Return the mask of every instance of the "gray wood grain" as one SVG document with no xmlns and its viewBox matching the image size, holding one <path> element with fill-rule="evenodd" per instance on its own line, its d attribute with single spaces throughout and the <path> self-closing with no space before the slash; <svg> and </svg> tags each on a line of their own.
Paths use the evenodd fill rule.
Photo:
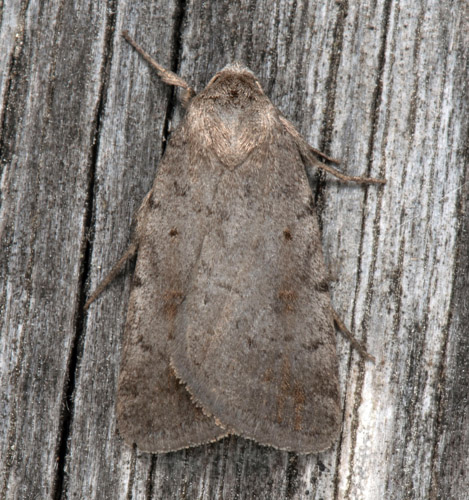
<svg viewBox="0 0 469 500">
<path fill-rule="evenodd" d="M 0 4 L 1 281 L 0 286 L 0 499 L 58 498 L 115 499 L 166 498 L 465 499 L 469 488 L 469 244 L 468 102 L 469 6 L 465 0 L 413 2 L 409 0 L 317 1 L 175 1 L 43 2 L 27 0 Z M 172 90 L 165 86 L 118 34 L 125 28 L 162 64 L 176 71 L 200 90 L 215 72 L 232 60 L 241 60 L 259 76 L 269 97 L 314 145 L 343 160 L 341 168 L 349 173 L 387 177 L 385 188 L 351 186 L 311 173 L 319 204 L 326 258 L 334 276 L 333 303 L 340 314 L 379 362 L 365 364 L 338 333 L 344 422 L 340 441 L 329 452 L 303 457 L 262 447 L 234 436 L 215 444 L 154 457 L 126 447 L 116 433 L 114 406 L 122 334 L 130 285 L 131 264 L 85 315 L 83 301 L 128 246 L 133 214 L 151 185 L 166 138 L 182 115 Z"/>
</svg>

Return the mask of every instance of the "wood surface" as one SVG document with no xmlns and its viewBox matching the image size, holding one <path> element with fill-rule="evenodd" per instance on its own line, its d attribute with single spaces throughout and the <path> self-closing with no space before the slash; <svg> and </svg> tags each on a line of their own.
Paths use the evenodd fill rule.
<svg viewBox="0 0 469 500">
<path fill-rule="evenodd" d="M 466 499 L 469 488 L 469 112 L 469 5 L 466 0 L 324 0 L 232 0 L 76 1 L 7 0 L 0 3 L 0 238 L 0 499 L 393 499 Z M 210 445 L 164 455 L 149 455 L 125 446 L 116 431 L 114 404 L 122 335 L 128 299 L 132 264 L 85 314 L 84 301 L 129 245 L 133 216 L 152 183 L 166 141 L 183 114 L 175 92 L 164 84 L 120 36 L 124 28 L 163 65 L 177 72 L 199 91 L 224 64 L 242 60 L 260 79 L 268 96 L 313 145 L 342 160 L 341 169 L 352 175 L 385 176 L 386 187 L 345 185 L 311 170 L 312 185 L 317 199 L 326 257 L 332 276 L 333 305 L 378 362 L 365 362 L 338 332 L 344 428 L 335 447 L 317 455 L 300 456 L 267 448 L 234 436 Z"/>
</svg>

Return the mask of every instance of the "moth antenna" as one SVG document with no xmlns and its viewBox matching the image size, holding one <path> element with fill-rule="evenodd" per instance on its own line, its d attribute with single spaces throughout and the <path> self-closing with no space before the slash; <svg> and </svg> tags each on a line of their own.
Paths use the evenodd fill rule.
<svg viewBox="0 0 469 500">
<path fill-rule="evenodd" d="M 158 75 L 165 83 L 185 89 L 182 99 L 183 104 L 186 105 L 196 94 L 195 92 L 186 81 L 171 71 L 166 69 L 155 61 L 139 44 L 132 39 L 127 30 L 122 31 L 122 35 L 129 44 L 153 67 L 157 71 Z"/>
<path fill-rule="evenodd" d="M 89 307 L 99 296 L 105 289 L 115 278 L 119 274 L 126 263 L 130 259 L 136 254 L 138 247 L 137 242 L 132 242 L 130 246 L 124 254 L 114 266 L 111 270 L 101 282 L 88 300 L 84 306 L 85 312 Z"/>
</svg>

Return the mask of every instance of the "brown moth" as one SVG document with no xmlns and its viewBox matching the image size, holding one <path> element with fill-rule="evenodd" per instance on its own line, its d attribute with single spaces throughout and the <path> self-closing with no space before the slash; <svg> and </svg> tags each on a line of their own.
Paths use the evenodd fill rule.
<svg viewBox="0 0 469 500">
<path fill-rule="evenodd" d="M 124 32 L 125 38 L 156 68 L 164 82 L 185 88 L 186 116 L 169 141 L 153 185 L 138 212 L 134 244 L 88 301 L 86 308 L 118 272 L 129 257 L 138 253 L 125 330 L 117 399 L 118 430 L 128 445 L 136 444 L 142 451 L 166 452 L 210 442 L 233 433 L 279 449 L 311 454 L 329 448 L 338 436 L 341 420 L 334 320 L 345 330 L 331 306 L 319 228 L 305 166 L 311 162 L 346 181 L 385 183 L 381 180 L 346 176 L 318 161 L 318 157 L 334 161 L 310 146 L 265 95 L 256 77 L 247 69 L 235 63 L 218 72 L 198 96 L 183 79 L 159 66 Z"/>
</svg>

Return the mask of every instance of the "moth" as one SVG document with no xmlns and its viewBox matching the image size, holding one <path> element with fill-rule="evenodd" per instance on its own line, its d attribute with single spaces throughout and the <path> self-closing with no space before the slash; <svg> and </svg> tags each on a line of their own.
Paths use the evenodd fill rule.
<svg viewBox="0 0 469 500">
<path fill-rule="evenodd" d="M 240 64 L 229 65 L 214 76 L 199 95 L 176 74 L 161 67 L 124 32 L 125 39 L 154 67 L 165 83 L 185 88 L 186 117 L 172 135 L 158 169 L 154 183 L 136 215 L 136 232 L 132 245 L 84 306 L 88 307 L 131 257 L 137 256 L 124 335 L 116 405 L 118 429 L 125 442 L 147 452 L 168 452 L 217 440 L 229 434 L 237 434 L 261 444 L 299 453 L 314 453 L 327 449 L 337 438 L 341 423 L 338 371 L 334 322 L 348 332 L 331 307 L 328 283 L 313 195 L 306 174 L 306 165 L 313 164 L 345 181 L 383 184 L 385 180 L 346 176 L 319 160 L 334 161 L 308 144 L 268 98 L 254 75 Z"/>
</svg>

